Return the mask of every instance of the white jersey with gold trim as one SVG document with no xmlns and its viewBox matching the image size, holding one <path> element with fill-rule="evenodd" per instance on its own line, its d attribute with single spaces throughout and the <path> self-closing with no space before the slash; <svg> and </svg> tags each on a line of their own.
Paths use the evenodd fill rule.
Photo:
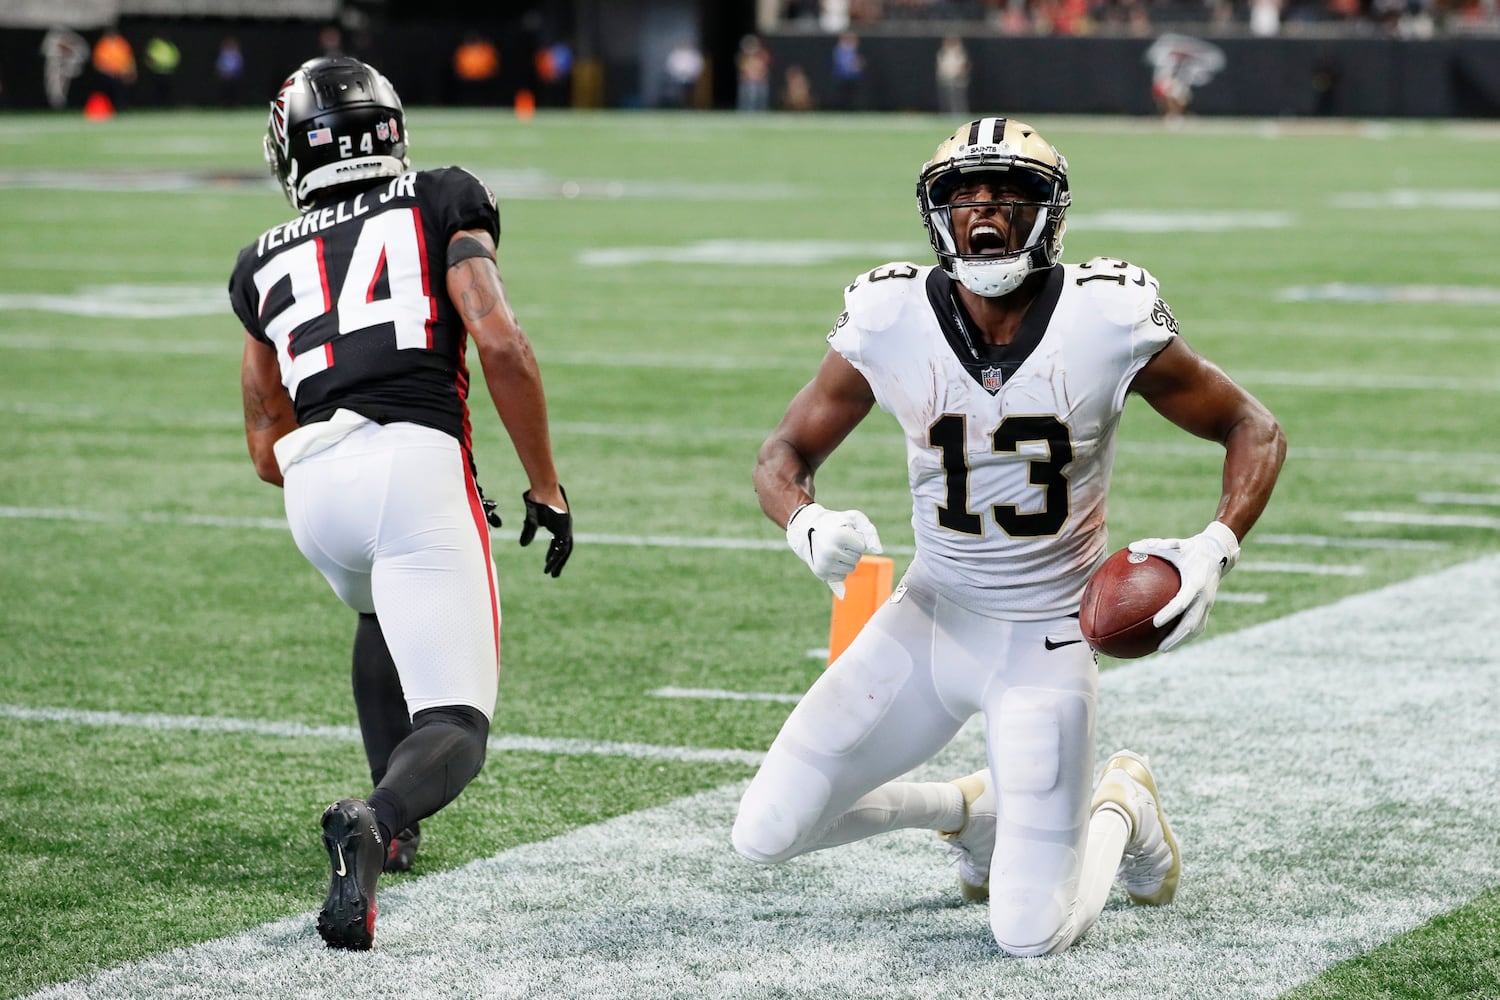
<svg viewBox="0 0 1500 1000">
<path fill-rule="evenodd" d="M 845 291 L 845 310 L 827 339 L 868 381 L 881 408 L 897 417 L 906 440 L 917 557 L 912 566 L 950 599 L 980 614 L 1012 620 L 1053 619 L 1075 613 L 1088 577 L 1106 555 L 1105 509 L 1117 428 L 1131 379 L 1178 331 L 1154 278 L 1144 269 L 1109 257 L 1053 268 L 1014 341 L 1001 349 L 980 343 L 946 273 L 900 261 L 863 274 Z"/>
</svg>

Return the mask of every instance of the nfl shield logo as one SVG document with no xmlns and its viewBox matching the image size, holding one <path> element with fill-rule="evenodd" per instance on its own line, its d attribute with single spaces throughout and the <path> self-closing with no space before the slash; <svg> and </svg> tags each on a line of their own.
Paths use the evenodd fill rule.
<svg viewBox="0 0 1500 1000">
<path fill-rule="evenodd" d="M 984 389 L 993 394 L 997 393 L 1002 386 L 1002 375 L 1001 370 L 997 365 L 984 368 L 981 372 L 981 383 Z"/>
</svg>

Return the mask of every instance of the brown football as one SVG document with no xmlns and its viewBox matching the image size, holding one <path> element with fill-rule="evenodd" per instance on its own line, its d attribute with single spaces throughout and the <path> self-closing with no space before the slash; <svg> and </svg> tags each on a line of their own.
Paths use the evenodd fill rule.
<svg viewBox="0 0 1500 1000">
<path fill-rule="evenodd" d="M 1180 586 L 1180 576 L 1175 566 L 1161 557 L 1130 553 L 1128 549 L 1122 549 L 1110 555 L 1089 580 L 1084 592 L 1080 609 L 1081 633 L 1092 648 L 1109 656 L 1124 659 L 1141 657 L 1156 651 L 1160 643 L 1178 623 L 1176 618 L 1159 628 L 1152 625 L 1152 618 L 1177 592 Z"/>
</svg>

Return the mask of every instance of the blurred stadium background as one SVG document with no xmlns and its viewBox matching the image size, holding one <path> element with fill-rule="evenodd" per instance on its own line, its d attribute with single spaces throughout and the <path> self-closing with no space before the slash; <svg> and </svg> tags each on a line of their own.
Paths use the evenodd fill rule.
<svg viewBox="0 0 1500 1000">
<path fill-rule="evenodd" d="M 135 107 L 236 105 L 261 102 L 278 84 L 290 56 L 339 50 L 380 64 L 409 104 L 526 105 L 591 108 L 732 108 L 746 98 L 746 83 L 767 66 L 765 105 L 774 108 L 925 111 L 943 106 L 934 63 L 942 38 L 960 38 L 968 56 L 967 101 L 976 107 L 1022 107 L 1035 112 L 1138 114 L 1153 112 L 1153 44 L 1185 38 L 1218 53 L 1191 97 L 1195 112 L 1238 115 L 1490 116 L 1500 113 L 1500 17 L 1495 0 L 734 0 L 575 0 L 478 3 L 461 0 L 5 0 L 0 9 L 0 107 L 79 107 L 95 92 Z M 862 69 L 855 80 L 835 67 L 836 38 L 854 36 Z M 120 83 L 125 50 L 98 45 L 108 28 L 117 28 L 135 62 L 130 81 Z"/>
</svg>

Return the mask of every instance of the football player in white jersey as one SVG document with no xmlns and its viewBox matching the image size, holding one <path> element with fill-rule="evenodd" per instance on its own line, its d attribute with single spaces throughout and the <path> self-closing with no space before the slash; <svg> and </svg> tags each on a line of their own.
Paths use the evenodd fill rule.
<svg viewBox="0 0 1500 1000">
<path fill-rule="evenodd" d="M 408 163 L 404 111 L 395 90 L 380 72 L 352 57 L 327 57 L 306 62 L 287 78 L 271 108 L 265 144 L 268 163 L 299 216 L 268 230 L 241 251 L 229 281 L 230 302 L 244 329 L 242 384 L 248 448 L 260 478 L 283 487 L 294 541 L 343 602 L 360 614 L 354 649 L 354 693 L 374 786 L 369 796 L 341 799 L 324 810 L 321 825 L 332 877 L 316 927 L 329 947 L 365 950 L 373 945 L 378 877 L 384 868 L 410 867 L 419 821 L 453 800 L 481 769 L 498 686 L 501 613 L 488 527 L 499 524 L 477 487 L 470 428 L 467 344 L 473 338 L 487 387 L 528 479 L 520 544 L 528 545 L 541 527 L 552 534 L 543 571 L 556 578 L 572 551 L 572 520 L 554 463 L 543 387 L 532 349 L 508 302 L 494 260 L 501 224 L 493 195 L 477 177 L 457 167 L 412 171 Z"/>
<path fill-rule="evenodd" d="M 1028 124 L 994 116 L 965 124 L 941 143 L 919 175 L 917 198 L 939 265 L 894 262 L 864 273 L 849 286 L 823 362 L 760 450 L 753 480 L 763 511 L 785 531 L 789 545 L 836 594 L 863 553 L 881 551 L 877 529 L 858 508 L 827 508 L 815 500 L 814 473 L 876 405 L 896 416 L 906 437 L 916 555 L 895 592 L 791 713 L 742 799 L 732 838 L 738 853 L 765 865 L 902 827 L 937 830 L 957 856 L 962 894 L 987 901 L 993 938 L 1009 955 L 1036 956 L 1063 951 L 1094 923 L 1116 878 L 1138 904 L 1168 904 L 1175 893 L 1182 860 L 1145 757 L 1126 750 L 1113 755 L 1094 782 L 1097 664 L 1077 620 L 1081 591 L 1106 554 L 1105 502 L 1126 394 L 1136 393 L 1176 426 L 1225 447 L 1221 499 L 1206 529 L 1188 538 L 1145 539 L 1130 546 L 1173 561 L 1182 575 L 1182 589 L 1157 618 L 1183 618 L 1160 648 L 1172 649 L 1201 632 L 1219 584 L 1269 499 L 1285 455 L 1284 435 L 1269 410 L 1185 343 L 1151 273 L 1119 259 L 1059 263 L 1069 194 L 1066 160 Z M 896 781 L 945 746 L 975 712 L 985 719 L 988 767 L 952 782 Z"/>
</svg>

